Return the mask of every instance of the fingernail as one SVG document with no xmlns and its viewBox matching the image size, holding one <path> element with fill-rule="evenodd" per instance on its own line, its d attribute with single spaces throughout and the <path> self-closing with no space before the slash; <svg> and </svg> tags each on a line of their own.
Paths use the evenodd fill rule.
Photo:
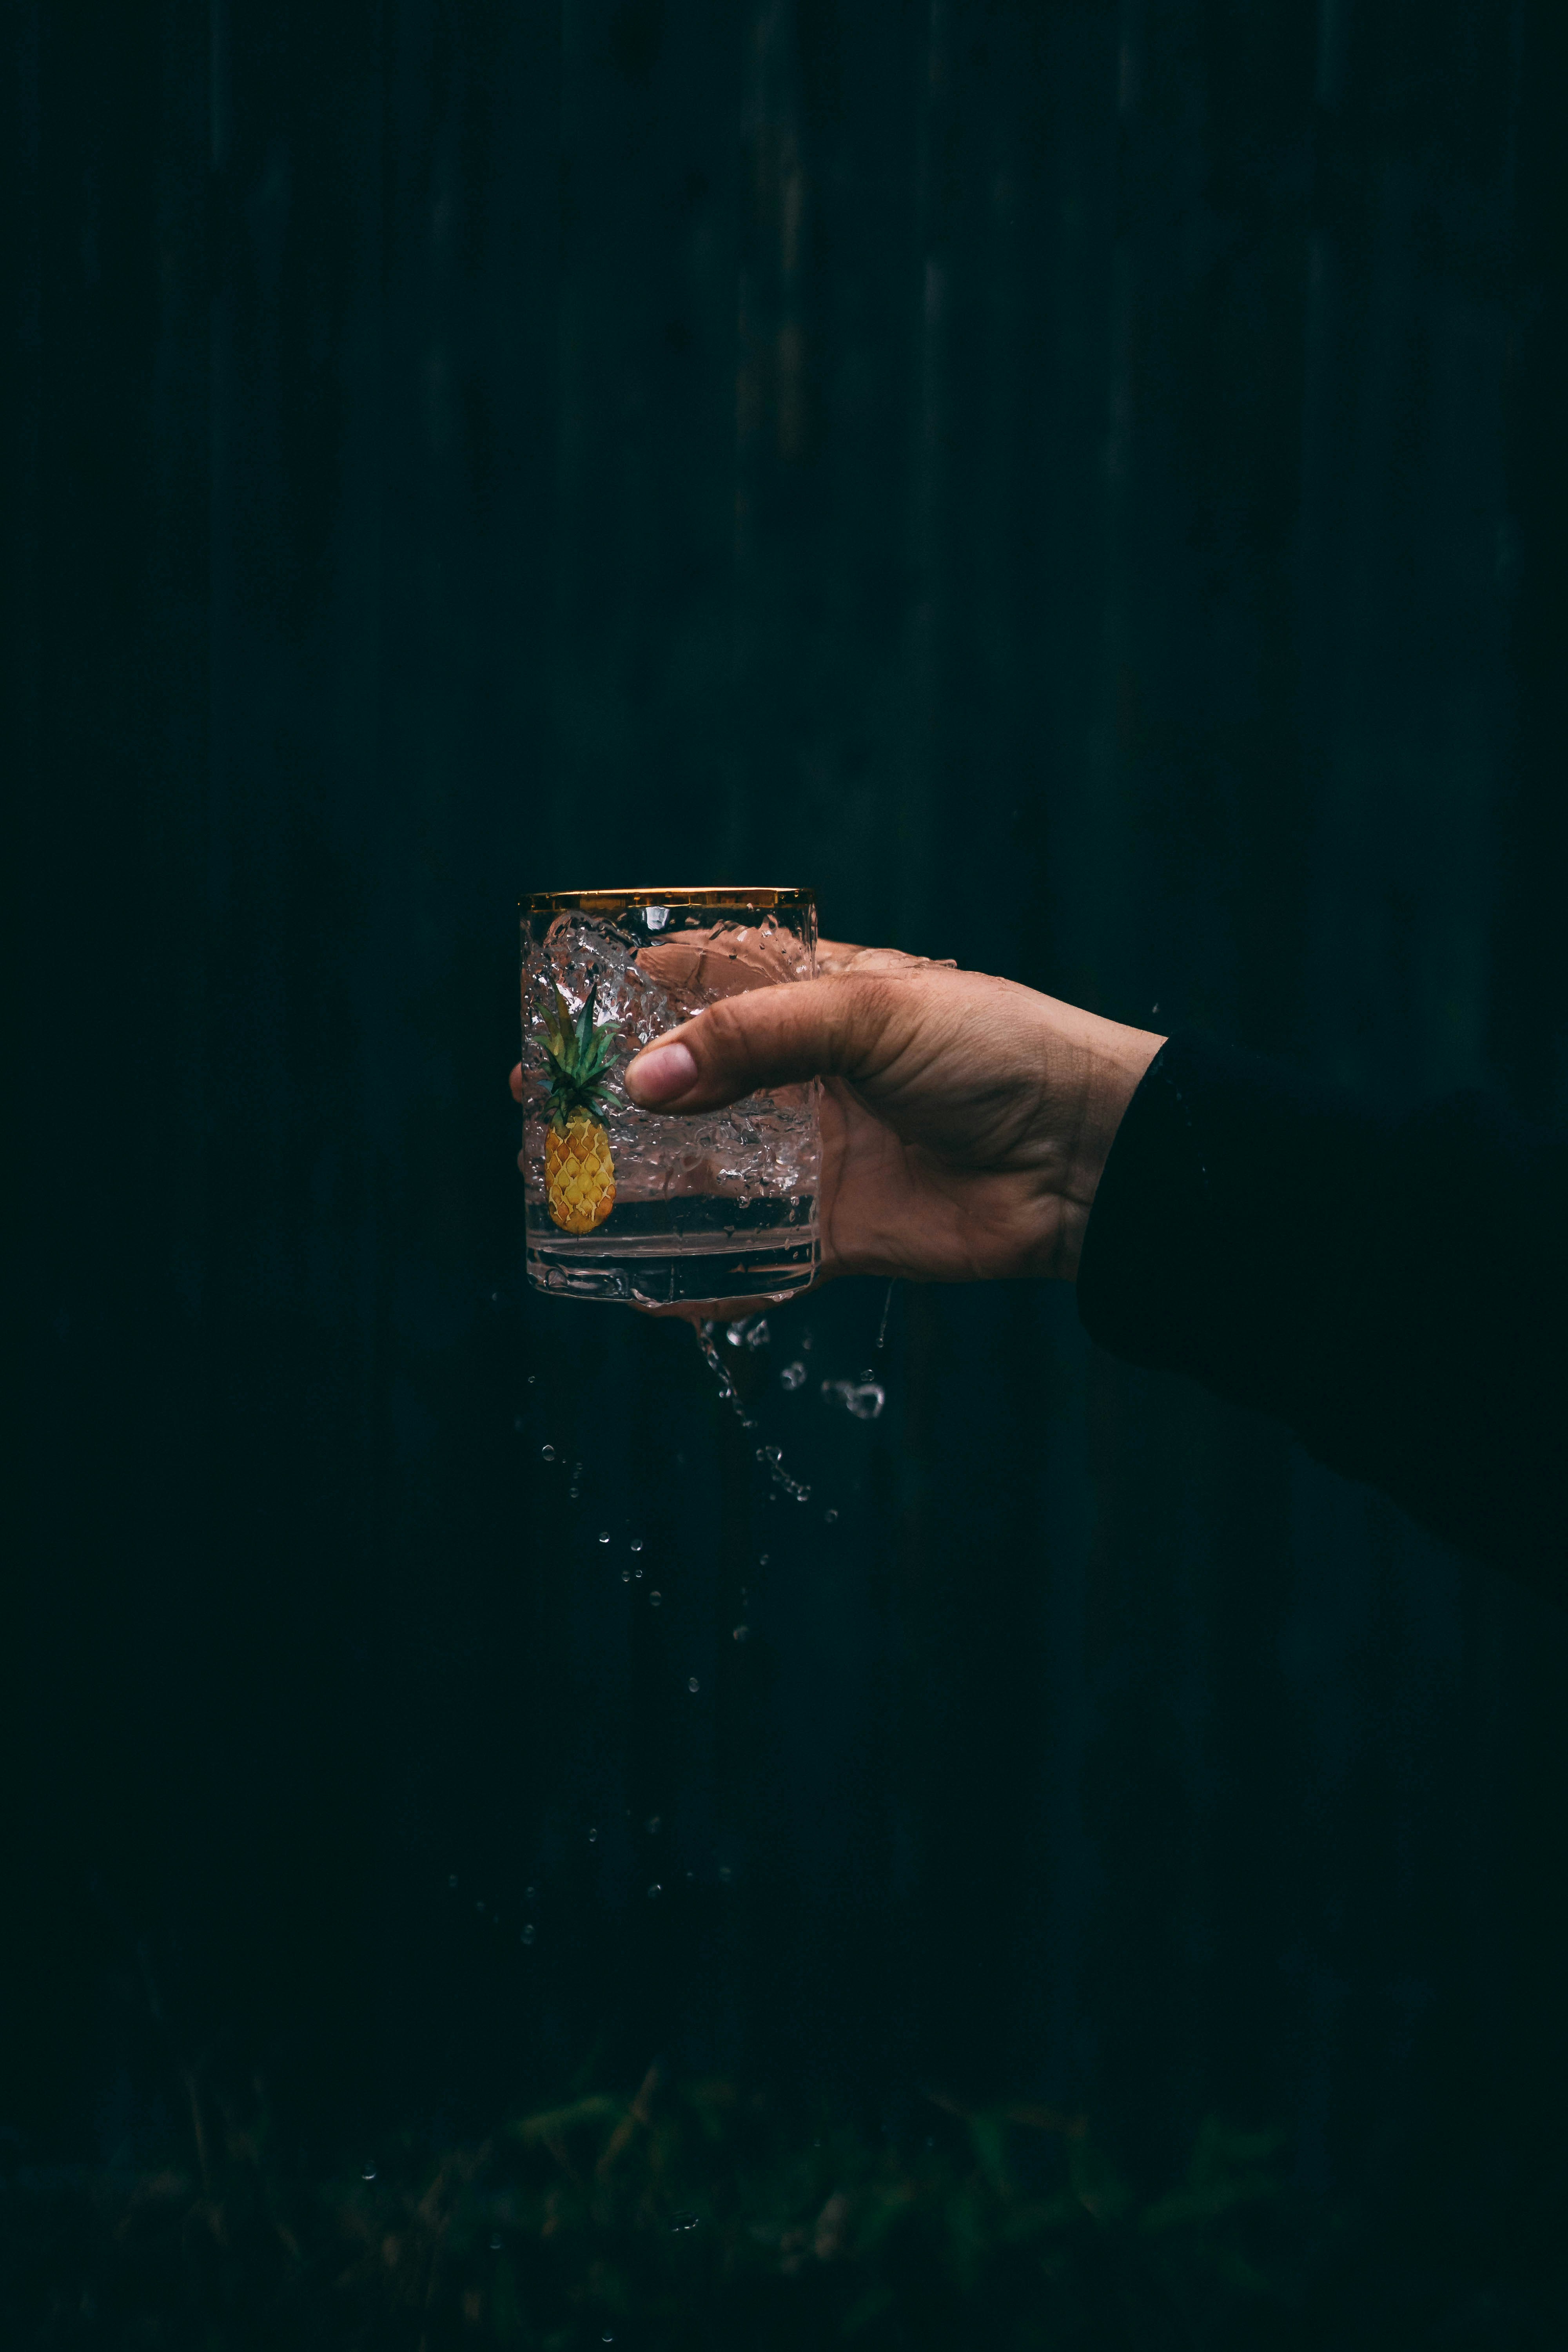
<svg viewBox="0 0 1568 2352">
<path fill-rule="evenodd" d="M 687 1045 L 678 1042 L 651 1047 L 634 1059 L 625 1074 L 627 1089 L 645 1104 L 655 1105 L 674 1099 L 689 1090 L 698 1076 L 696 1061 Z"/>
</svg>

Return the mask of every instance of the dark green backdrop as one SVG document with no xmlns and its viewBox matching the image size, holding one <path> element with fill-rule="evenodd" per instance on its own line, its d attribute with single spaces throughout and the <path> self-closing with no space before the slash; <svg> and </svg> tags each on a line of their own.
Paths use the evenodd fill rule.
<svg viewBox="0 0 1568 2352">
<path fill-rule="evenodd" d="M 858 1425 L 817 1395 L 871 1350 L 882 1295 L 849 1289 L 784 1314 L 744 1363 L 811 1505 L 772 1504 L 686 1333 L 526 1295 L 510 1066 L 519 888 L 633 878 L 815 880 L 830 930 L 977 963 L 1134 1021 L 1194 1024 L 1400 1098 L 1485 1078 L 1544 1117 L 1563 1103 L 1563 20 L 1552 6 L 1438 0 L 563 0 L 32 1 L 9 11 L 7 116 L 8 950 L 23 1003 L 7 1092 L 16 1273 L 5 1641 L 7 2076 L 1 2117 L 39 2148 L 132 2150 L 155 2130 L 177 2057 L 280 2084 L 334 2130 L 484 2117 L 596 2061 L 621 2080 L 650 2058 L 834 2086 L 895 2120 L 924 2084 L 1086 2105 L 1152 2172 L 1208 2109 L 1287 2126 L 1304 2180 L 1355 2188 L 1430 2154 L 1501 2208 L 1554 2153 L 1563 2095 L 1564 1619 L 1310 1463 L 1278 1429 L 1094 1354 L 1065 1291 L 900 1294 L 891 1307 L 883 1417 Z M 1437 1283 L 1485 1280 L 1486 1232 L 1458 1234 Z"/>
</svg>

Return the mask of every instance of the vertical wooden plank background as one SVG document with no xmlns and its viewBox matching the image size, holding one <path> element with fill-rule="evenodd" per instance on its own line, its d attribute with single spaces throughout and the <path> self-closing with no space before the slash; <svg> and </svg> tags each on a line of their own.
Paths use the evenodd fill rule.
<svg viewBox="0 0 1568 2352">
<path fill-rule="evenodd" d="M 1565 2080 L 1559 2010 L 1563 1627 L 1546 1606 L 1458 1562 L 1260 1422 L 1094 1357 L 1055 1292 L 923 1293 L 893 1303 L 887 1414 L 862 1429 L 814 1401 L 872 1347 L 883 1301 L 848 1290 L 776 1318 L 766 1366 L 811 1361 L 788 1441 L 813 1505 L 773 1506 L 682 1335 L 527 1297 L 509 1099 L 517 891 L 647 873 L 815 879 L 828 929 L 993 968 L 1126 1019 L 1202 1026 L 1388 1096 L 1490 1081 L 1541 1115 L 1562 1112 L 1561 30 L 1546 7 L 1117 0 L 567 0 L 549 11 L 480 0 L 36 2 L 13 12 L 6 523 L 16 764 L 7 953 L 26 1013 L 14 1047 L 17 1572 L 7 1680 L 16 1900 L 7 2112 L 43 2139 L 112 2141 L 153 2107 L 164 2032 L 339 2114 L 487 2115 L 599 2053 L 833 2084 L 890 2116 L 931 2084 L 1090 2105 L 1152 2175 L 1210 2109 L 1287 2126 L 1305 2179 L 1350 2183 L 1478 2132 L 1498 2147 L 1497 2197 L 1534 2162 Z M 1435 1279 L 1485 1279 L 1473 1247 Z"/>
</svg>

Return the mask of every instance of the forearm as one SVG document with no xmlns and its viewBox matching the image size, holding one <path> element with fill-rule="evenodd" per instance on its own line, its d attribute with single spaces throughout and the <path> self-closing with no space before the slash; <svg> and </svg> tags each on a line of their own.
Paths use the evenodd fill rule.
<svg viewBox="0 0 1568 2352">
<path fill-rule="evenodd" d="M 1378 1486 L 1459 1547 L 1568 1591 L 1563 1524 L 1561 1335 L 1568 1311 L 1563 1237 L 1564 1148 L 1479 1096 L 1460 1096 L 1395 1121 L 1271 1063 L 1179 1036 L 1156 1057 L 1130 1106 L 1109 1156 L 1084 1244 L 1078 1281 L 1081 1317 L 1092 1338 L 1129 1360 L 1189 1372 L 1226 1397 L 1279 1414 L 1325 1463 Z"/>
</svg>

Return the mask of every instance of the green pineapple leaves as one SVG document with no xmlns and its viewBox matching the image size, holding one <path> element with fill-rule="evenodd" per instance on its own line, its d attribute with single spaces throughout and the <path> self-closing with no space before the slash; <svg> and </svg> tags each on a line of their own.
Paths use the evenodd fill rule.
<svg viewBox="0 0 1568 2352">
<path fill-rule="evenodd" d="M 607 1119 L 612 1107 L 606 1089 L 608 1071 L 617 1055 L 618 1023 L 595 1021 L 597 979 L 593 980 L 575 1022 L 559 985 L 552 974 L 550 983 L 555 1004 L 546 1014 L 544 1045 L 552 1121 L 558 1129 L 563 1129 L 571 1113 L 581 1109 L 600 1119 Z"/>
</svg>

